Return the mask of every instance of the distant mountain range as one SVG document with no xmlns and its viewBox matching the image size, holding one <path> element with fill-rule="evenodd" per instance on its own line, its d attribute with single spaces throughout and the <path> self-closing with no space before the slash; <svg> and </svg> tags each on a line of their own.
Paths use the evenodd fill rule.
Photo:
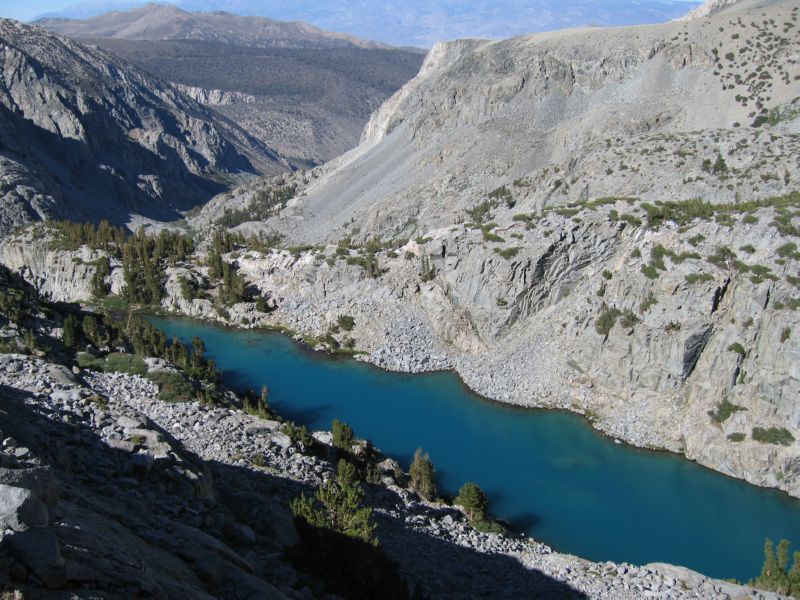
<svg viewBox="0 0 800 600">
<path fill-rule="evenodd" d="M 139 40 L 196 40 L 265 48 L 325 48 L 346 47 L 369 48 L 388 48 L 385 44 L 362 40 L 350 35 L 323 30 L 302 22 L 283 22 L 262 17 L 242 16 L 226 12 L 188 12 L 177 7 L 161 4 L 150 3 L 125 11 L 115 11 L 85 19 L 45 18 L 37 20 L 35 24 L 60 34 L 75 38 L 105 38 Z"/>
<path fill-rule="evenodd" d="M 178 0 L 169 3 L 189 11 L 225 11 L 240 15 L 261 16 L 290 21 L 302 21 L 327 30 L 346 32 L 364 39 L 376 40 L 398 46 L 430 46 L 437 41 L 460 38 L 504 38 L 526 33 L 588 25 L 613 26 L 663 22 L 679 17 L 700 3 L 677 0 L 507 0 L 471 2 L 467 3 L 450 0 L 409 0 L 405 2 L 374 3 L 367 0 L 346 0 L 324 3 L 313 0 L 296 0 L 290 3 L 277 0 Z M 43 17 L 83 19 L 116 10 L 124 10 L 145 4 L 141 2 L 95 2 L 78 4 L 56 13 L 49 13 Z"/>
</svg>

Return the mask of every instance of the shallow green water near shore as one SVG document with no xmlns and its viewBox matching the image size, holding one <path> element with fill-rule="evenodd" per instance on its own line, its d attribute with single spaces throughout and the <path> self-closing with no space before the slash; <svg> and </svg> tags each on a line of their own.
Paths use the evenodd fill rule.
<svg viewBox="0 0 800 600">
<path fill-rule="evenodd" d="M 358 436 L 372 440 L 384 453 L 399 459 L 406 469 L 415 448 L 427 450 L 438 471 L 440 488 L 453 495 L 465 481 L 475 481 L 488 492 L 493 512 L 527 534 L 558 549 L 597 561 L 668 562 L 686 566 L 715 577 L 746 580 L 759 573 L 765 537 L 790 539 L 795 550 L 800 546 L 800 502 L 776 491 L 757 488 L 709 470 L 674 455 L 645 451 L 618 444 L 596 432 L 580 417 L 562 412 L 519 409 L 487 401 L 468 391 L 453 373 L 410 375 L 388 373 L 356 361 L 310 352 L 280 334 L 232 330 L 188 320 L 153 318 L 154 325 L 187 341 L 199 334 L 206 342 L 207 352 L 224 372 L 224 382 L 235 388 L 269 386 L 271 405 L 282 414 L 315 429 L 329 429 L 333 417 L 351 424 Z"/>
</svg>

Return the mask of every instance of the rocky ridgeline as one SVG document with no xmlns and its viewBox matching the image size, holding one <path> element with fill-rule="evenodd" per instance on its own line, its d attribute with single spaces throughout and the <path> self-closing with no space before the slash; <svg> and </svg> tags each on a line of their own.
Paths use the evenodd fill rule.
<svg viewBox="0 0 800 600">
<path fill-rule="evenodd" d="M 298 540 L 288 507 L 289 499 L 318 485 L 333 474 L 329 433 L 314 434 L 323 450 L 311 454 L 282 433 L 277 422 L 260 419 L 232 409 L 160 402 L 155 384 L 141 377 L 114 373 L 73 372 L 33 357 L 0 354 L 0 428 L 4 434 L 0 454 L 1 510 L 0 583 L 33 598 L 89 597 L 224 598 L 314 598 L 308 579 L 288 563 L 283 552 Z M 428 597 L 481 597 L 516 598 L 524 596 L 615 598 L 769 598 L 773 596 L 667 565 L 632 566 L 627 564 L 595 563 L 554 552 L 542 544 L 521 538 L 478 533 L 467 525 L 464 515 L 455 508 L 423 502 L 394 479 L 396 463 L 386 460 L 382 485 L 367 486 L 367 503 L 375 508 L 382 544 L 412 585 L 419 583 Z"/>
</svg>

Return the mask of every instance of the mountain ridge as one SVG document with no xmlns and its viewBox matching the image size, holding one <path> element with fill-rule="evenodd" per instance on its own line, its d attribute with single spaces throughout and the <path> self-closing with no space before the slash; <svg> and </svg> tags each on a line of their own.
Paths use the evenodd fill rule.
<svg viewBox="0 0 800 600">
<path fill-rule="evenodd" d="M 221 42 L 256 47 L 317 48 L 347 47 L 368 48 L 390 48 L 386 44 L 363 40 L 351 35 L 326 31 L 300 21 L 279 21 L 262 17 L 244 17 L 225 11 L 203 12 L 189 12 L 172 5 L 149 3 L 141 7 L 121 12 L 112 12 L 82 20 L 46 18 L 35 20 L 33 24 L 69 37 L 150 40 L 163 40 L 186 39 Z"/>
</svg>

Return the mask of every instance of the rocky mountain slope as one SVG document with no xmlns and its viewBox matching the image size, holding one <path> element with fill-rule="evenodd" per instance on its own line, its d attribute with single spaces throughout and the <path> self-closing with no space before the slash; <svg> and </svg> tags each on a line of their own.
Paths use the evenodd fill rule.
<svg viewBox="0 0 800 600">
<path fill-rule="evenodd" d="M 464 213 L 502 186 L 522 191 L 512 208 L 500 202 L 500 215 L 607 196 L 637 197 L 647 201 L 701 198 L 713 202 L 778 195 L 796 187 L 798 110 L 798 46 L 796 5 L 790 2 L 753 3 L 745 0 L 704 19 L 631 29 L 592 29 L 548 33 L 497 42 L 461 41 L 437 45 L 429 54 L 419 75 L 379 108 L 366 127 L 361 145 L 332 164 L 307 190 L 303 198 L 277 227 L 297 243 L 340 238 L 354 218 L 364 231 L 382 235 L 406 235 L 468 219 Z M 711 169 L 719 156 L 725 162 L 716 169 Z"/>
<path fill-rule="evenodd" d="M 151 4 L 126 12 L 116 12 L 85 20 L 44 19 L 36 22 L 41 26 L 106 50 L 173 84 L 205 106 L 229 118 L 262 142 L 288 158 L 293 166 L 305 167 L 325 162 L 356 146 L 362 130 L 372 112 L 385 100 L 418 72 L 424 52 L 406 51 L 311 27 L 303 23 L 287 23 L 220 12 L 189 13 L 172 6 Z"/>
<path fill-rule="evenodd" d="M 304 167 L 325 162 L 353 148 L 372 112 L 385 100 L 418 72 L 424 56 L 416 53 L 397 50 L 350 48 L 252 48 L 229 44 L 188 40 L 145 41 L 104 38 L 84 41 L 99 46 L 176 85 L 179 90 L 243 127 L 252 135 L 278 151 L 296 165 Z"/>
<path fill-rule="evenodd" d="M 308 175 L 251 184 L 212 200 L 192 222 L 201 231 L 216 222 L 237 225 L 238 231 L 284 234 L 294 253 L 235 259 L 247 278 L 279 298 L 280 308 L 268 318 L 305 331 L 325 332 L 337 310 L 356 316 L 355 340 L 377 364 L 405 371 L 454 366 L 469 386 L 493 399 L 525 405 L 563 407 L 587 414 L 598 428 L 637 445 L 674 450 L 725 473 L 800 496 L 800 437 L 798 305 L 800 200 L 796 175 L 800 159 L 798 6 L 792 2 L 742 0 L 702 18 L 650 27 L 557 32 L 497 42 L 460 41 L 436 46 L 418 76 L 375 112 L 357 149 Z M 268 190 L 292 189 L 293 198 L 281 201 Z"/>
<path fill-rule="evenodd" d="M 285 171 L 289 167 L 281 157 L 231 121 L 209 110 L 168 85 L 109 54 L 5 18 L 0 23 L 2 46 L 2 76 L 0 80 L 0 182 L 0 231 L 4 233 L 31 220 L 56 217 L 97 220 L 104 217 L 123 224 L 137 215 L 160 220 L 180 219 L 179 212 L 207 199 L 241 176 Z"/>
<path fill-rule="evenodd" d="M 72 19 L 46 18 L 36 20 L 34 24 L 59 34 L 75 38 L 104 38 L 146 40 L 197 40 L 264 48 L 333 48 L 337 47 L 388 48 L 385 44 L 360 39 L 351 35 L 323 30 L 302 22 L 283 22 L 262 17 L 244 16 L 222 11 L 206 12 L 188 12 L 172 5 L 151 3 L 127 11 L 111 12 L 82 20 Z"/>
</svg>

